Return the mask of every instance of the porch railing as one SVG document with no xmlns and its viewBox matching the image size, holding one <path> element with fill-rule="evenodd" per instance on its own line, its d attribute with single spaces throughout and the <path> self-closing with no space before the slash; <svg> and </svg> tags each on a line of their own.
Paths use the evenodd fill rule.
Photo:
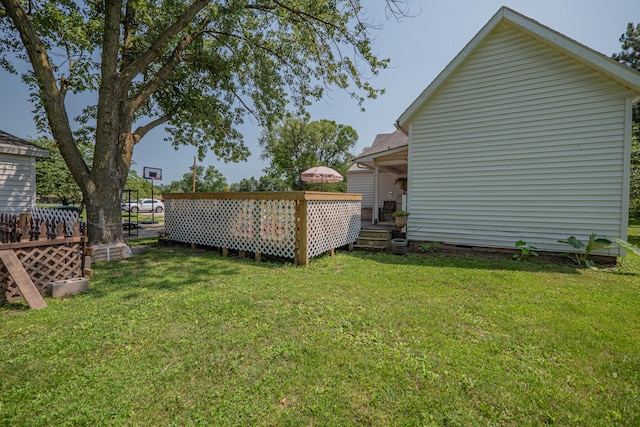
<svg viewBox="0 0 640 427">
<path fill-rule="evenodd" d="M 361 194 L 315 192 L 265 192 L 239 193 L 225 192 L 221 193 L 165 193 L 165 231 L 169 240 L 222 248 L 255 253 L 257 258 L 264 254 L 293 259 L 295 265 L 308 265 L 309 259 L 356 241 L 360 230 L 361 204 Z"/>
</svg>

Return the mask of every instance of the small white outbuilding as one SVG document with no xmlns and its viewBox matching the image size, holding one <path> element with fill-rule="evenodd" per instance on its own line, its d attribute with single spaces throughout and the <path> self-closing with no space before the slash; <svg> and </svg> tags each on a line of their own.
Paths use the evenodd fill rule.
<svg viewBox="0 0 640 427">
<path fill-rule="evenodd" d="M 416 241 L 437 241 L 466 246 L 513 248 L 516 241 L 522 240 L 543 250 L 564 251 L 566 247 L 556 241 L 572 235 L 584 240 L 593 232 L 610 238 L 627 237 L 629 193 L 632 105 L 640 99 L 640 73 L 584 46 L 508 8 L 501 8 L 482 29 L 398 119 L 397 126 L 408 135 L 408 239 Z"/>
<path fill-rule="evenodd" d="M 35 159 L 39 157 L 49 157 L 48 151 L 40 148 L 24 140 L 0 130 L 0 213 L 18 214 L 26 211 L 35 206 L 36 198 L 36 184 Z"/>
</svg>

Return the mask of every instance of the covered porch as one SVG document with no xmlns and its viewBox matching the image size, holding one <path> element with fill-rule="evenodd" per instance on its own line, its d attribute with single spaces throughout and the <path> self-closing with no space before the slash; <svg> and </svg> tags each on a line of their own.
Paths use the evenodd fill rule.
<svg viewBox="0 0 640 427">
<path fill-rule="evenodd" d="M 349 182 L 348 192 L 362 194 L 363 220 L 363 226 L 378 224 L 394 228 L 395 224 L 391 215 L 394 211 L 407 210 L 408 166 L 408 137 L 399 130 L 390 134 L 379 134 L 371 147 L 354 159 L 353 166 L 348 170 Z"/>
</svg>

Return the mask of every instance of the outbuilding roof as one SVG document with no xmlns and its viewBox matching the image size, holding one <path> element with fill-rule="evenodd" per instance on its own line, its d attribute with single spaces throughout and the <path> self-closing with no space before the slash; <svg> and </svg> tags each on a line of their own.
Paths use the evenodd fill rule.
<svg viewBox="0 0 640 427">
<path fill-rule="evenodd" d="M 573 59 L 627 88 L 638 95 L 634 99 L 634 103 L 640 100 L 640 73 L 635 70 L 585 46 L 537 22 L 506 7 L 502 7 L 465 47 L 445 68 L 434 80 L 413 102 L 398 119 L 396 123 L 397 127 L 408 133 L 408 124 L 416 113 L 445 82 L 454 71 L 465 62 L 465 61 L 500 24 L 508 23 L 524 33 L 549 46 L 565 54 Z"/>
<path fill-rule="evenodd" d="M 49 157 L 49 152 L 27 141 L 10 134 L 1 130 L 0 131 L 0 154 L 9 154 L 44 158 Z"/>
</svg>

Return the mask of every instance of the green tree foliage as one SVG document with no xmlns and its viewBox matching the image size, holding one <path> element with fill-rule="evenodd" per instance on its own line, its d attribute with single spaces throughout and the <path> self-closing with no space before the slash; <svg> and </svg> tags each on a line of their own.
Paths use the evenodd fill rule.
<svg viewBox="0 0 640 427">
<path fill-rule="evenodd" d="M 258 187 L 259 183 L 254 177 L 247 179 L 242 179 L 240 182 L 231 184 L 228 191 L 237 192 L 253 192 L 258 191 Z"/>
<path fill-rule="evenodd" d="M 632 217 L 640 217 L 640 106 L 636 105 L 633 108 L 633 121 L 631 167 L 630 198 L 630 204 L 629 215 Z M 640 24 L 629 23 L 625 33 L 621 35 L 620 39 L 622 51 L 612 55 L 613 59 L 633 68 L 640 71 Z"/>
<path fill-rule="evenodd" d="M 242 160 L 250 154 L 237 127 L 249 116 L 266 129 L 279 121 L 290 104 L 299 113 L 322 96 L 327 87 L 337 87 L 348 91 L 360 105 L 366 97 L 377 97 L 381 91 L 371 86 L 368 80 L 388 64 L 373 53 L 371 29 L 362 0 L 310 0 L 292 1 L 270 0 L 179 0 L 158 2 L 129 0 L 93 1 L 65 0 L 0 0 L 0 67 L 16 72 L 16 62 L 27 61 L 32 69 L 22 77 L 29 87 L 40 130 L 52 135 L 86 201 L 90 241 L 94 243 L 122 241 L 120 198 L 128 177 L 134 147 L 150 130 L 163 125 L 173 146 L 196 145 L 201 156 L 209 149 L 226 162 Z M 82 135 L 95 143 L 94 160 L 91 164 L 82 157 L 78 135 L 71 131 L 82 124 Z M 70 94 L 80 101 L 96 96 L 74 123 L 65 105 Z M 387 0 L 379 4 L 397 16 L 405 14 L 406 0 Z"/>
<path fill-rule="evenodd" d="M 47 138 L 41 137 L 31 142 L 36 145 L 49 151 L 49 157 L 44 159 L 37 159 L 36 164 L 36 192 L 39 197 L 44 198 L 52 198 L 64 205 L 81 200 L 82 197 L 80 189 L 73 178 L 55 142 Z M 85 158 L 90 158 L 90 148 L 84 145 L 83 149 Z"/>
<path fill-rule="evenodd" d="M 350 166 L 353 156 L 350 152 L 357 141 L 357 132 L 349 126 L 337 124 L 333 121 L 325 120 L 309 122 L 307 118 L 296 118 L 288 116 L 283 123 L 272 130 L 264 132 L 260 140 L 263 151 L 261 158 L 270 161 L 270 166 L 264 170 L 271 177 L 282 177 L 288 188 L 296 190 L 309 188 L 308 184 L 302 182 L 301 175 L 305 170 L 315 166 L 327 166 L 346 176 L 346 171 Z M 346 183 L 340 183 L 339 188 L 346 187 Z M 325 190 L 329 187 L 325 184 Z"/>
<path fill-rule="evenodd" d="M 196 166 L 196 184 L 195 186 L 196 192 L 220 192 L 228 190 L 226 180 L 224 177 L 214 166 L 210 165 L 205 170 L 204 166 Z M 171 192 L 192 192 L 193 188 L 193 166 L 190 167 L 190 172 L 184 174 L 181 180 L 171 182 L 167 187 L 162 187 L 162 191 Z"/>
<path fill-rule="evenodd" d="M 247 179 L 243 179 L 239 182 L 230 185 L 229 190 L 236 192 L 249 192 L 272 191 L 285 191 L 289 189 L 281 178 L 268 175 L 263 175 L 258 181 L 253 177 Z"/>
<path fill-rule="evenodd" d="M 150 198 L 152 195 L 152 184 L 150 180 L 145 178 L 141 176 L 134 170 L 130 170 L 129 175 L 126 182 L 125 189 L 129 190 L 133 190 L 137 191 L 137 198 Z M 154 196 L 161 191 L 154 190 Z"/>
<path fill-rule="evenodd" d="M 631 158 L 631 171 L 630 194 L 630 202 L 629 215 L 632 217 L 640 217 L 640 122 L 634 122 L 634 130 L 632 139 Z"/>
<path fill-rule="evenodd" d="M 636 70 L 640 71 L 640 24 L 635 25 L 629 22 L 625 33 L 621 35 L 620 39 L 622 51 L 619 53 L 613 53 L 612 58 Z M 636 105 L 633 110 L 633 121 L 640 124 L 640 106 Z"/>
<path fill-rule="evenodd" d="M 282 178 L 268 175 L 260 176 L 258 183 L 257 191 L 285 191 L 289 190 L 285 182 Z"/>
</svg>

